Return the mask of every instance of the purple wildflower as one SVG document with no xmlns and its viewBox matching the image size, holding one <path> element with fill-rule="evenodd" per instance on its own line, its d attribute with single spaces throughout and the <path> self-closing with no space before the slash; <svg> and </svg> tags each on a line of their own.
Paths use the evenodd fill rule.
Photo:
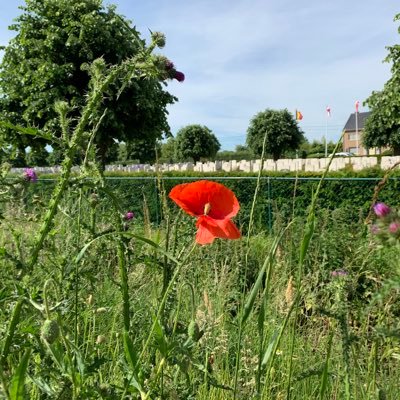
<svg viewBox="0 0 400 400">
<path fill-rule="evenodd" d="M 390 207 L 388 207 L 385 203 L 379 202 L 381 203 L 376 203 L 373 207 L 375 214 L 379 217 L 384 217 L 390 213 L 391 211 Z"/>
<path fill-rule="evenodd" d="M 393 234 L 397 233 L 399 231 L 400 227 L 400 222 L 395 221 L 395 222 L 390 223 L 389 227 L 388 228 L 389 232 Z"/>
<path fill-rule="evenodd" d="M 37 182 L 38 178 L 36 173 L 34 169 L 32 168 L 25 168 L 24 171 L 24 178 L 29 182 Z"/>
<path fill-rule="evenodd" d="M 134 212 L 130 211 L 129 211 L 124 215 L 124 219 L 126 220 L 130 220 L 134 218 Z"/>
<path fill-rule="evenodd" d="M 174 67 L 174 63 L 172 61 L 168 60 L 166 62 L 166 69 L 168 70 L 172 70 Z"/>
<path fill-rule="evenodd" d="M 380 228 L 377 225 L 373 224 L 375 225 L 371 225 L 370 230 L 372 234 L 377 234 L 380 232 Z"/>
<path fill-rule="evenodd" d="M 342 269 L 338 269 L 340 270 L 336 270 L 331 272 L 331 276 L 336 277 L 340 276 L 344 276 L 348 275 L 348 272 Z"/>
<path fill-rule="evenodd" d="M 184 73 L 180 72 L 181 71 L 176 71 L 174 75 L 174 79 L 175 79 L 179 82 L 183 82 L 185 79 L 185 77 Z"/>
</svg>

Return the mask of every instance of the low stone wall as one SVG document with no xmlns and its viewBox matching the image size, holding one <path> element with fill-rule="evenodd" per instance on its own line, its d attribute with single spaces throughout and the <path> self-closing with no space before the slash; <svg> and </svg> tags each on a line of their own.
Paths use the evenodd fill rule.
<svg viewBox="0 0 400 400">
<path fill-rule="evenodd" d="M 194 164 L 189 162 L 170 164 L 159 164 L 151 165 L 147 164 L 121 165 L 110 165 L 106 166 L 106 171 L 111 172 L 121 171 L 126 172 L 151 172 L 160 171 L 164 172 L 173 171 L 181 171 L 214 172 L 219 171 L 234 172 L 238 171 L 247 172 L 258 172 L 261 167 L 261 160 L 241 161 L 232 160 L 230 161 L 198 162 Z M 293 172 L 299 171 L 314 172 L 319 172 L 324 171 L 329 161 L 329 158 L 322 158 L 318 159 L 281 159 L 275 162 L 269 159 L 264 161 L 263 170 L 268 171 Z M 378 165 L 378 157 L 335 157 L 332 161 L 329 171 L 338 171 L 351 165 L 353 170 L 357 171 Z M 386 156 L 381 158 L 380 166 L 384 170 L 391 168 L 395 163 L 400 162 L 400 156 L 390 157 Z M 34 167 L 38 173 L 59 173 L 61 168 L 58 165 L 53 167 Z M 23 169 L 17 168 L 13 168 L 11 172 L 20 173 Z"/>
</svg>

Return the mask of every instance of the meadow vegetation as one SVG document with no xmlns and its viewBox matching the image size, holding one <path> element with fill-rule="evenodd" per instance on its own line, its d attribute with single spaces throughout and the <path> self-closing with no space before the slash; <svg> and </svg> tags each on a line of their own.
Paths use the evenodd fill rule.
<svg viewBox="0 0 400 400">
<path fill-rule="evenodd" d="M 349 221 L 346 208 L 328 209 L 310 206 L 308 216 L 291 219 L 275 210 L 272 230 L 252 226 L 256 216 L 250 214 L 249 225 L 240 229 L 246 234 L 239 240 L 217 240 L 211 245 L 200 246 L 194 242 L 195 230 L 194 221 L 169 200 L 161 184 L 159 194 L 161 216 L 158 222 L 152 221 L 144 197 L 135 216 L 127 216 L 108 184 L 96 185 L 92 182 L 71 182 L 59 202 L 37 253 L 38 235 L 48 212 L 48 202 L 33 194 L 36 183 L 26 176 L 2 182 L 2 212 L 0 246 L 3 262 L 0 270 L 1 292 L 1 396 L 10 399 L 137 399 L 316 399 L 397 399 L 399 391 L 399 249 L 396 240 L 382 244 L 368 230 L 362 218 Z"/>
<path fill-rule="evenodd" d="M 89 67 L 90 88 L 79 110 L 65 102 L 57 102 L 56 109 L 62 136 L 8 122 L 6 129 L 59 145 L 63 150 L 62 171 L 55 183 L 46 187 L 31 168 L 19 177 L 9 177 L 9 166 L 3 163 L 0 173 L 0 397 L 8 400 L 25 399 L 299 399 L 398 399 L 400 378 L 399 317 L 400 270 L 399 255 L 400 215 L 393 209 L 380 204 L 366 225 L 366 212 L 378 199 L 378 190 L 366 210 L 364 203 L 359 210 L 351 202 L 335 207 L 344 183 L 337 184 L 324 198 L 325 174 L 305 190 L 299 202 L 301 186 L 282 183 L 280 202 L 275 202 L 270 226 L 264 224 L 265 192 L 260 174 L 251 189 L 247 180 L 238 180 L 231 189 L 236 192 L 242 207 L 235 220 L 243 236 L 235 240 L 216 239 L 212 244 L 202 246 L 195 242 L 195 219 L 182 211 L 168 197 L 171 187 L 160 176 L 151 183 L 156 186 L 157 218 L 151 212 L 148 187 L 142 185 L 136 190 L 142 195 L 129 197 L 130 182 L 116 187 L 115 181 L 106 180 L 96 153 L 96 136 L 107 111 L 102 108 L 103 100 L 116 93 L 118 98 L 135 78 L 142 82 L 177 78 L 169 60 L 152 54 L 157 38 L 153 36 L 153 45 L 117 65 L 108 66 L 103 59 L 96 59 Z M 213 204 L 204 203 L 196 218 L 213 225 Z M 78 153 L 84 155 L 78 172 L 71 171 Z M 236 238 L 238 232 L 224 220 L 223 227 L 231 227 L 227 238 Z M 235 202 L 235 213 L 226 211 L 226 218 L 234 217 L 237 210 Z M 368 228 L 373 218 L 377 218 L 371 233 Z M 265 159 L 265 137 L 260 158 Z"/>
</svg>

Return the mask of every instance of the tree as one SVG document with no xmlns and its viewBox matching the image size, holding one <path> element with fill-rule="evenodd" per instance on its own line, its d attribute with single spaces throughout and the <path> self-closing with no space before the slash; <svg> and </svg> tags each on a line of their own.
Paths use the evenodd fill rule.
<svg viewBox="0 0 400 400">
<path fill-rule="evenodd" d="M 368 117 L 365 124 L 362 141 L 366 148 L 389 146 L 393 148 L 395 155 L 400 155 L 400 99 L 399 95 L 400 89 L 400 44 L 388 47 L 389 54 L 384 61 L 392 63 L 392 77 L 385 83 L 384 88 L 380 91 L 373 91 L 371 95 L 363 103 L 369 106 L 371 113 Z M 400 14 L 396 14 L 394 21 L 400 21 Z M 400 33 L 400 26 L 397 31 Z"/>
<path fill-rule="evenodd" d="M 188 125 L 177 132 L 175 143 L 176 141 L 176 150 L 178 159 L 184 161 L 190 158 L 195 162 L 199 162 L 201 158 L 214 158 L 221 146 L 218 140 L 211 130 L 205 126 L 197 125 Z"/>
<path fill-rule="evenodd" d="M 268 109 L 255 115 L 252 119 L 248 128 L 246 141 L 248 146 L 256 155 L 260 156 L 262 152 L 264 137 L 266 141 L 265 149 L 266 153 L 271 155 L 274 160 L 278 160 L 285 151 L 298 149 L 301 143 L 305 140 L 304 135 L 293 116 L 289 113 L 287 109 L 281 110 L 275 110 Z"/>
<path fill-rule="evenodd" d="M 177 159 L 176 154 L 176 143 L 175 138 L 171 137 L 166 141 L 166 142 L 161 145 L 161 156 L 160 158 L 162 162 L 172 163 L 176 162 Z"/>
<path fill-rule="evenodd" d="M 325 145 L 324 141 L 314 140 L 311 143 L 306 140 L 301 144 L 298 152 L 300 157 L 302 158 L 325 157 Z M 329 141 L 327 144 L 327 151 L 330 155 L 334 150 L 336 146 L 335 142 Z"/>
<path fill-rule="evenodd" d="M 47 150 L 45 148 L 41 147 L 35 147 L 37 148 L 32 148 L 28 153 L 26 159 L 28 165 L 33 166 L 47 166 L 48 164 L 48 160 L 49 154 Z"/>
<path fill-rule="evenodd" d="M 254 159 L 254 155 L 253 153 L 247 146 L 243 145 L 236 145 L 236 146 L 234 151 L 219 151 L 216 156 L 216 159 L 221 160 L 250 160 Z"/>
<path fill-rule="evenodd" d="M 61 137 L 62 131 L 54 104 L 61 99 L 67 101 L 71 110 L 68 116 L 70 120 L 75 121 L 85 101 L 90 78 L 87 66 L 97 59 L 102 58 L 107 66 L 120 64 L 143 53 L 151 52 L 152 48 L 146 47 L 138 32 L 124 18 L 117 14 L 114 5 L 104 9 L 101 0 L 26 0 L 26 6 L 22 8 L 23 12 L 11 27 L 17 34 L 5 49 L 4 57 L 0 65 L 0 114 L 2 119 L 9 121 L 15 125 L 28 125 Z M 94 138 L 99 158 L 103 164 L 107 158 L 107 153 L 116 141 L 130 143 L 137 141 L 145 141 L 154 144 L 165 135 L 170 135 L 170 129 L 167 122 L 167 106 L 175 102 L 176 98 L 163 89 L 164 79 L 173 78 L 182 81 L 184 77 L 167 58 L 158 55 L 158 62 L 165 64 L 165 73 L 158 77 L 143 76 L 124 83 L 124 91 L 116 83 L 110 87 L 101 107 L 98 111 L 99 115 L 104 115 Z M 19 149 L 19 154 L 24 152 L 27 147 L 44 147 L 48 142 L 41 138 L 22 135 L 13 130 L 3 126 L 0 130 L 3 145 L 10 144 Z M 165 43 L 165 37 L 157 32 L 152 34 L 153 42 L 162 48 Z"/>
</svg>

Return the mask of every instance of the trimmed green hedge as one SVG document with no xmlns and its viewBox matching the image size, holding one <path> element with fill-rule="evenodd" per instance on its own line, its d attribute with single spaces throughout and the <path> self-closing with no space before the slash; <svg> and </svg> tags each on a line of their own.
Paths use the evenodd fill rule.
<svg viewBox="0 0 400 400">
<path fill-rule="evenodd" d="M 177 184 L 200 179 L 210 179 L 222 183 L 233 190 L 241 205 L 241 210 L 237 218 L 239 224 L 247 226 L 256 185 L 257 181 L 255 174 L 240 173 L 235 175 L 224 173 L 203 174 L 193 173 L 166 173 L 159 179 L 155 175 L 107 176 L 107 184 L 120 200 L 122 209 L 134 211 L 139 218 L 143 215 L 143 206 L 146 201 L 151 221 L 157 223 L 161 221 L 162 217 L 160 182 L 166 194 Z M 313 192 L 316 190 L 320 177 L 315 174 L 299 174 L 297 179 L 292 175 L 275 173 L 275 174 L 261 177 L 259 196 L 256 203 L 255 222 L 260 229 L 265 229 L 272 226 L 274 218 L 278 215 L 286 220 L 293 216 L 306 216 Z M 363 171 L 357 174 L 353 172 L 351 177 L 345 173 L 331 173 L 323 184 L 317 204 L 317 211 L 325 209 L 333 210 L 337 208 L 345 209 L 348 214 L 349 221 L 359 220 L 366 217 L 370 209 L 375 186 L 382 176 L 382 172 L 373 174 L 373 179 L 370 172 Z M 380 193 L 378 200 L 394 205 L 399 203 L 400 176 L 391 177 Z M 44 203 L 49 196 L 55 181 L 43 181 L 39 180 L 36 184 L 30 185 L 29 196 L 40 197 Z M 109 207 L 105 199 L 102 207 Z"/>
</svg>

